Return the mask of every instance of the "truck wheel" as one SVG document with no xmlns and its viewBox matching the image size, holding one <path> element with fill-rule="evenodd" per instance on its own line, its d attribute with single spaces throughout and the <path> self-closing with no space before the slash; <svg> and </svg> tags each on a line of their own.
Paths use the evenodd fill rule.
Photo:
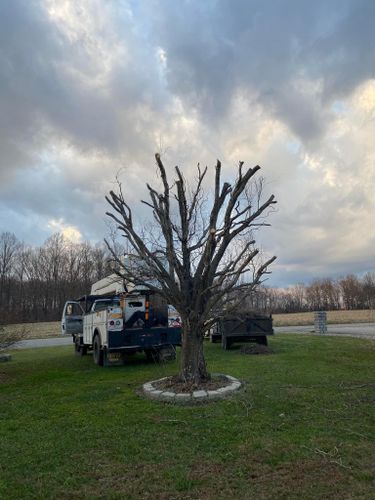
<svg viewBox="0 0 375 500">
<path fill-rule="evenodd" d="M 103 351 L 101 347 L 100 338 L 98 334 L 94 336 L 93 349 L 93 355 L 94 363 L 99 366 L 103 366 L 104 362 L 104 355 Z"/>
<path fill-rule="evenodd" d="M 75 351 L 76 355 L 81 356 L 83 356 L 87 354 L 87 347 L 80 343 L 80 338 L 77 336 L 75 336 Z"/>
</svg>

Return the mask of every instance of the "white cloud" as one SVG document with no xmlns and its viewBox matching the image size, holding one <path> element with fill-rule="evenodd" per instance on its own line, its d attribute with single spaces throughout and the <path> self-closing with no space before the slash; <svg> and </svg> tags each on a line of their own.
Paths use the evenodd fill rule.
<svg viewBox="0 0 375 500">
<path fill-rule="evenodd" d="M 188 179 L 193 179 L 197 162 L 213 166 L 218 158 L 222 159 L 224 179 L 232 179 L 239 159 L 251 166 L 259 163 L 266 180 L 266 192 L 275 192 L 279 211 L 270 218 L 273 226 L 259 236 L 265 250 L 279 255 L 274 280 L 288 284 L 319 275 L 371 269 L 375 239 L 373 223 L 375 178 L 374 114 L 375 110 L 375 37 L 370 19 L 374 4 L 370 1 L 299 2 L 292 4 L 258 1 L 219 2 L 193 3 L 137 2 L 47 0 L 27 3 L 15 1 L 0 5 L 0 74 L 3 84 L 0 93 L 0 185 L 1 203 L 0 230 L 13 230 L 22 238 L 44 239 L 47 232 L 63 231 L 67 238 L 101 240 L 105 232 L 105 194 L 114 186 L 115 176 L 121 170 L 122 181 L 142 220 L 146 213 L 137 202 L 145 193 L 145 182 L 153 181 L 155 170 L 153 154 L 160 149 L 170 170 L 178 163 Z"/>
<path fill-rule="evenodd" d="M 54 233 L 62 233 L 63 238 L 74 243 L 81 243 L 83 239 L 80 231 L 75 227 L 67 224 L 61 219 L 57 220 L 51 219 L 48 222 L 47 227 Z"/>
</svg>

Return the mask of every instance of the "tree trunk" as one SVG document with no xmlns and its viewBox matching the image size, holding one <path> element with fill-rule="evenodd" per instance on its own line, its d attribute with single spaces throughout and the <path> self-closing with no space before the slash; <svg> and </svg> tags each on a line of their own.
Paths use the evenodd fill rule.
<svg viewBox="0 0 375 500">
<path fill-rule="evenodd" d="M 199 322 L 186 318 L 187 319 L 182 318 L 182 345 L 180 371 L 179 377 L 183 382 L 197 384 L 208 380 L 209 376 L 207 369 L 203 351 L 203 331 Z"/>
</svg>

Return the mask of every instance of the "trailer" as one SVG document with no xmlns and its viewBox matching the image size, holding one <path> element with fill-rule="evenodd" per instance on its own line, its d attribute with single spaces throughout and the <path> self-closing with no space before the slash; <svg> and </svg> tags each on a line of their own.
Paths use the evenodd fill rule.
<svg viewBox="0 0 375 500">
<path fill-rule="evenodd" d="M 217 321 L 210 333 L 210 338 L 211 342 L 221 342 L 223 349 L 227 350 L 236 342 L 253 342 L 264 345 L 268 345 L 267 337 L 274 334 L 272 315 L 267 316 L 252 314 L 244 314 L 238 315 L 224 316 Z"/>
<path fill-rule="evenodd" d="M 137 352 L 144 352 L 148 358 L 157 361 L 164 361 L 175 358 L 176 346 L 181 345 L 181 322 L 177 311 L 169 305 L 157 294 L 143 287 L 139 289 L 135 288 L 130 292 L 116 286 L 116 294 L 111 286 L 102 281 L 94 284 L 91 290 L 100 293 L 87 295 L 75 300 L 71 300 L 65 303 L 62 318 L 62 333 L 72 335 L 75 351 L 79 355 L 83 356 L 92 351 L 95 364 L 102 366 L 122 363 L 126 354 L 133 354 Z"/>
</svg>

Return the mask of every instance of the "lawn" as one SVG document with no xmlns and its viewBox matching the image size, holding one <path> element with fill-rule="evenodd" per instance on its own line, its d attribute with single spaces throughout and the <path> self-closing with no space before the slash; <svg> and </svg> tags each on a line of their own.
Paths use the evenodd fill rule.
<svg viewBox="0 0 375 500">
<path fill-rule="evenodd" d="M 136 394 L 142 383 L 175 372 L 176 366 L 173 362 L 163 366 L 146 363 L 141 356 L 129 359 L 128 365 L 104 369 L 94 366 L 91 357 L 75 358 L 71 347 L 48 348 L 13 352 L 13 362 L 0 364 L 0 499 L 79 499 L 83 498 L 134 499 L 231 499 L 254 498 L 259 499 L 374 498 L 374 455 L 375 343 L 371 340 L 293 335 L 283 335 L 269 340 L 275 354 L 258 356 L 241 355 L 238 349 L 223 352 L 218 344 L 207 344 L 208 368 L 238 377 L 245 383 L 245 388 L 231 399 L 195 407 L 179 407 L 142 399 Z"/>
</svg>

